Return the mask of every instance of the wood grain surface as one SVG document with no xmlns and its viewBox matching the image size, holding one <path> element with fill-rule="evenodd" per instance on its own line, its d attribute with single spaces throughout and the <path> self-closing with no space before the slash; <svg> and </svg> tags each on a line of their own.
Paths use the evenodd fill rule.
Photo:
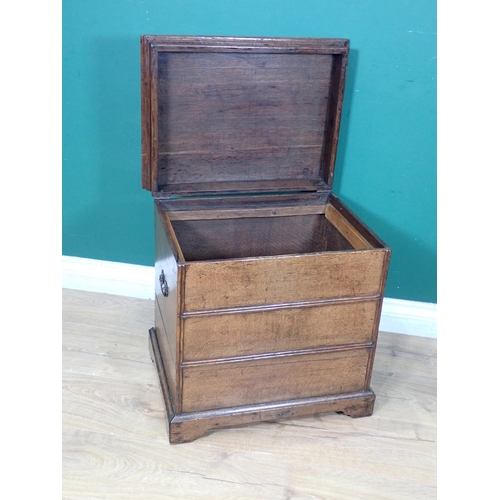
<svg viewBox="0 0 500 500">
<path fill-rule="evenodd" d="M 186 264 L 185 301 L 185 311 L 191 311 L 246 306 L 319 300 L 338 297 L 352 297 L 376 295 L 381 293 L 382 274 L 386 251 L 382 250 L 330 253 L 306 254 L 299 256 L 283 256 L 225 261 L 190 262 Z M 231 287 L 223 286 L 231 282 Z"/>
<path fill-rule="evenodd" d="M 191 316 L 184 320 L 184 360 L 190 361 L 195 360 L 214 359 L 262 353 L 323 347 L 339 345 L 369 342 L 373 332 L 377 300 L 359 302 L 327 304 L 307 307 L 303 306 L 245 312 L 237 311 L 232 313 Z"/>
<path fill-rule="evenodd" d="M 244 360 L 185 366 L 183 370 L 183 395 L 182 406 L 183 412 L 188 412 L 302 398 L 362 391 L 364 387 L 369 351 L 367 347 L 336 352 L 285 355 L 262 359 Z"/>
<path fill-rule="evenodd" d="M 140 55 L 141 75 L 141 150 L 142 176 L 142 188 L 149 190 L 154 190 L 151 172 L 151 91 L 150 44 L 142 35 L 140 41 L 141 57 Z"/>
<path fill-rule="evenodd" d="M 325 215 L 327 219 L 349 242 L 356 250 L 372 248 L 371 246 L 347 221 L 331 204 L 327 204 L 325 210 Z"/>
<path fill-rule="evenodd" d="M 251 217 L 210 220 L 191 220 L 173 221 L 172 225 L 178 240 L 186 261 L 194 261 L 282 255 L 342 250 L 352 250 L 353 246 L 349 242 L 328 220 L 323 214 L 312 214 L 308 215 L 292 215 L 281 217 Z"/>
<path fill-rule="evenodd" d="M 171 194 L 246 191 L 262 192 L 288 189 L 304 190 L 319 189 L 329 191 L 332 185 L 348 56 L 348 39 L 314 39 L 142 36 L 141 41 L 141 79 L 143 147 L 143 188 Z"/>
<path fill-rule="evenodd" d="M 178 267 L 174 252 L 175 246 L 170 243 L 162 220 L 159 212 L 155 209 L 155 324 L 158 342 L 162 357 L 166 364 L 165 369 L 169 387 L 170 387 L 174 406 L 178 409 L 177 384 L 179 377 L 177 366 L 178 354 L 178 321 L 177 317 L 179 293 L 178 288 Z M 162 272 L 167 285 L 167 296 L 163 295 L 160 282 L 160 277 Z M 167 218 L 165 222 L 169 223 Z"/>
<path fill-rule="evenodd" d="M 271 209 L 271 216 L 273 210 L 276 211 L 275 216 L 281 216 L 278 212 L 281 208 L 291 211 L 284 215 L 301 215 L 301 209 L 309 213 L 317 214 L 324 213 L 326 201 L 330 193 L 302 192 L 281 193 L 279 197 L 274 194 L 250 194 L 243 192 L 238 192 L 238 196 L 219 196 L 215 195 L 208 197 L 180 197 L 168 199 L 160 197 L 156 198 L 156 202 L 161 210 L 168 213 L 171 220 L 190 220 L 203 219 L 206 213 L 209 219 L 213 218 L 211 210 L 221 211 L 222 218 L 227 218 L 225 214 L 228 211 L 239 211 L 246 217 L 259 216 L 252 214 L 260 213 L 264 210 Z"/>
<path fill-rule="evenodd" d="M 199 182 L 317 178 L 319 174 L 327 100 L 333 55 L 278 54 L 172 53 L 159 52 L 158 58 L 158 185 L 160 189 L 168 185 Z"/>
<path fill-rule="evenodd" d="M 355 419 L 333 414 L 220 430 L 190 443 L 176 446 L 168 445 L 164 407 L 155 371 L 148 350 L 148 330 L 154 323 L 154 302 L 102 294 L 63 290 L 63 499 L 219 499 L 223 498 L 262 499 L 387 499 L 400 500 L 436 498 L 436 340 L 380 332 L 371 385 L 377 395 L 374 413 L 370 418 Z"/>
</svg>

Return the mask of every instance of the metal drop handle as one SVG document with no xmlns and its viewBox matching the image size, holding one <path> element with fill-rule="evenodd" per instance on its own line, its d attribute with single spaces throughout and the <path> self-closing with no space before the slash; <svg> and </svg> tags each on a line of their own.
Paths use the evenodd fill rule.
<svg viewBox="0 0 500 500">
<path fill-rule="evenodd" d="M 163 270 L 162 268 L 159 278 L 159 280 L 161 288 L 162 293 L 166 298 L 168 295 L 169 291 L 167 281 Z"/>
</svg>

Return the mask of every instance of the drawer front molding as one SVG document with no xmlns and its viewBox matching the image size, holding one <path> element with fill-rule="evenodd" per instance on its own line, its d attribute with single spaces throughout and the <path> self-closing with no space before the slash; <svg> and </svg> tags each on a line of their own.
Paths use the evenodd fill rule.
<svg viewBox="0 0 500 500">
<path fill-rule="evenodd" d="M 297 256 L 287 256 L 221 261 L 186 263 L 185 302 L 184 311 L 198 311 L 212 309 L 318 300 L 339 297 L 353 297 L 377 295 L 381 293 L 383 270 L 387 252 L 383 250 L 371 250 L 328 253 L 308 254 Z"/>
<path fill-rule="evenodd" d="M 336 352 L 308 354 L 291 356 L 278 356 L 268 359 L 211 364 L 207 365 L 183 367 L 183 393 L 182 404 L 183 412 L 188 412 L 262 403 L 280 400 L 358 392 L 364 390 L 368 360 L 371 349 L 365 348 Z"/>
<path fill-rule="evenodd" d="M 319 348 L 369 342 L 373 336 L 380 299 L 371 301 L 341 302 L 319 305 L 314 305 L 272 309 L 248 310 L 240 310 L 235 312 L 193 316 L 189 316 L 184 319 L 183 338 L 183 360 L 188 361 L 214 359 L 296 350 Z"/>
</svg>

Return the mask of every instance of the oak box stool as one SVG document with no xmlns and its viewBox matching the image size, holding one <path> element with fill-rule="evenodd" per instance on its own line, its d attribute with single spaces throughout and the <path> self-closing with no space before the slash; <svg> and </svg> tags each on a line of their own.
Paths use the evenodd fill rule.
<svg viewBox="0 0 500 500">
<path fill-rule="evenodd" d="M 153 193 L 155 210 L 156 288 L 155 325 L 150 331 L 150 346 L 165 402 L 171 444 L 192 441 L 211 429 L 330 412 L 341 412 L 354 418 L 372 414 L 375 396 L 370 387 L 382 302 L 391 250 L 331 193 L 348 57 L 348 40 L 163 36 L 141 36 L 142 108 L 142 185 Z"/>
</svg>

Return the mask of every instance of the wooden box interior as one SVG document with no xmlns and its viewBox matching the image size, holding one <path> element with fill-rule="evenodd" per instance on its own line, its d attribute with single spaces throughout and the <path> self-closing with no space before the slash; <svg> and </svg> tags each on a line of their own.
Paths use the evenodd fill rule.
<svg viewBox="0 0 500 500">
<path fill-rule="evenodd" d="M 172 224 L 186 261 L 240 258 L 294 254 L 354 249 L 348 241 L 322 214 L 303 215 L 278 217 L 251 217 L 239 219 L 195 220 L 173 221 Z"/>
<path fill-rule="evenodd" d="M 296 255 L 310 253 L 361 250 L 376 248 L 383 248 L 383 244 L 371 235 L 361 223 L 355 228 L 355 221 L 346 219 L 338 202 L 336 209 L 330 201 L 322 205 L 284 207 L 277 204 L 266 205 L 266 210 L 270 214 L 260 212 L 261 208 L 241 208 L 235 212 L 228 208 L 226 201 L 224 208 L 214 209 L 209 203 L 207 210 L 181 211 L 175 210 L 175 203 L 160 203 L 161 209 L 168 218 L 185 261 L 196 261 L 276 256 L 281 255 Z M 306 207 L 308 213 L 302 213 Z M 174 208 L 166 208 L 173 204 Z"/>
</svg>

